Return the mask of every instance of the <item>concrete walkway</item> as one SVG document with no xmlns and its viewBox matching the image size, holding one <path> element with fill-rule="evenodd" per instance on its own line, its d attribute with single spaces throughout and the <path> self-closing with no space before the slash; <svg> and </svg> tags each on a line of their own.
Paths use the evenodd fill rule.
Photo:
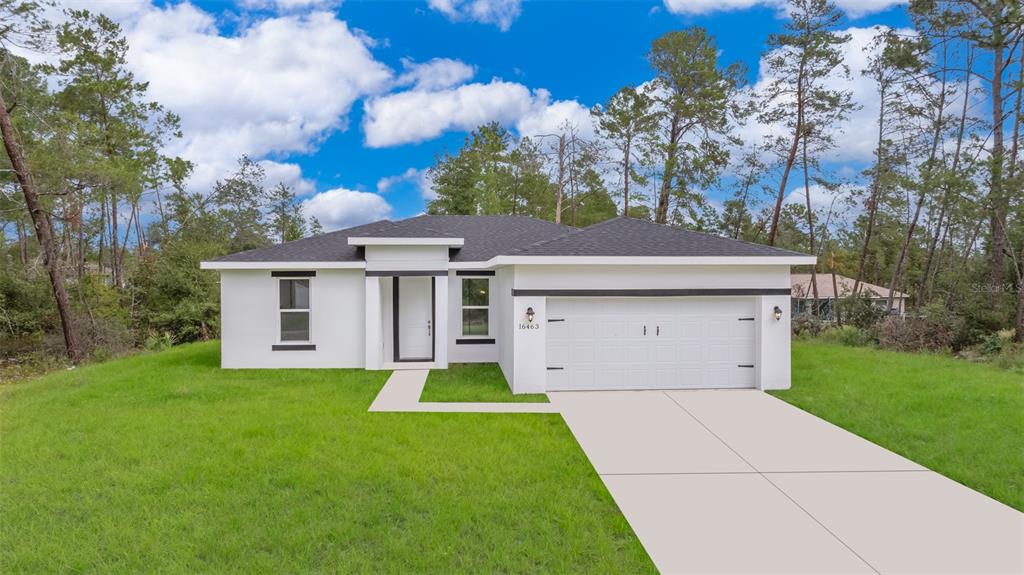
<svg viewBox="0 0 1024 575">
<path fill-rule="evenodd" d="M 466 402 L 462 403 L 420 402 L 419 399 L 425 385 L 429 370 L 395 370 L 368 409 L 372 412 L 446 412 L 469 413 L 558 413 L 557 407 L 550 403 L 476 403 Z"/>
<path fill-rule="evenodd" d="M 657 567 L 664 573 L 1024 573 L 1024 514 L 760 391 L 621 391 L 617 392 L 554 392 L 549 394 Z"/>
</svg>

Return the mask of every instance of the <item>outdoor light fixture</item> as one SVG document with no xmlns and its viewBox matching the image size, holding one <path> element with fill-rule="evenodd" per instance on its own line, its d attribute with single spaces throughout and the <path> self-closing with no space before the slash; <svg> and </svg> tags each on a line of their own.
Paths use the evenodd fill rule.
<svg viewBox="0 0 1024 575">
<path fill-rule="evenodd" d="M 534 319 L 535 315 L 535 313 L 532 307 L 528 307 L 526 311 L 526 318 L 529 323 L 532 323 Z"/>
<path fill-rule="evenodd" d="M 776 306 L 774 308 L 774 317 L 777 321 L 781 320 L 782 316 L 782 311 L 780 307 Z"/>
</svg>

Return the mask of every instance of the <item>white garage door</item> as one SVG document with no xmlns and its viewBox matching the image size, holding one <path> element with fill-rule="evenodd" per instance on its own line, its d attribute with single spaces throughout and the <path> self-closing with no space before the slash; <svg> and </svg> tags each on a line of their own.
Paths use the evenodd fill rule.
<svg viewBox="0 0 1024 575">
<path fill-rule="evenodd" d="M 701 298 L 549 298 L 547 304 L 548 321 L 546 339 L 547 387 L 548 391 L 567 390 L 723 388 L 748 388 L 756 386 L 754 299 L 737 297 Z"/>
</svg>

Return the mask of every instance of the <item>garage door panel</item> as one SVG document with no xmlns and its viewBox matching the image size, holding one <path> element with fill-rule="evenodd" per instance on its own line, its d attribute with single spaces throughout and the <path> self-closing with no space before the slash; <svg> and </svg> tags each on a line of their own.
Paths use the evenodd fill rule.
<svg viewBox="0 0 1024 575">
<path fill-rule="evenodd" d="M 621 343 L 614 341 L 601 341 L 598 345 L 600 356 L 606 363 L 618 364 L 627 361 L 627 355 L 626 350 Z"/>
<path fill-rule="evenodd" d="M 557 342 L 555 343 L 549 342 L 547 348 L 547 361 L 549 365 L 562 365 L 568 363 L 570 360 L 569 346 L 568 342 Z"/>
<path fill-rule="evenodd" d="M 755 356 L 755 322 L 745 319 L 754 316 L 754 298 L 551 298 L 548 302 L 549 317 L 565 320 L 549 324 L 547 359 L 549 366 L 563 368 L 548 371 L 548 390 L 582 389 L 652 389 L 751 387 L 756 386 L 756 369 L 738 367 L 753 364 Z"/>
<path fill-rule="evenodd" d="M 594 363 L 597 356 L 595 352 L 596 341 L 583 341 L 571 344 L 570 362 L 577 364 L 590 364 Z"/>
<path fill-rule="evenodd" d="M 598 321 L 598 327 L 596 335 L 601 338 L 620 338 L 626 336 L 626 321 L 622 318 L 606 318 Z"/>
<path fill-rule="evenodd" d="M 569 334 L 572 339 L 583 339 L 593 337 L 596 331 L 597 323 L 594 319 L 578 318 L 574 318 L 574 320 L 565 322 L 569 327 Z"/>
</svg>

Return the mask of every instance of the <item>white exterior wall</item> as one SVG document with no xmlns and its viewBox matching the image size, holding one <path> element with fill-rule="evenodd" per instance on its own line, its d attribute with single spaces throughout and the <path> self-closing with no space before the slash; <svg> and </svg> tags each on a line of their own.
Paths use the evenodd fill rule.
<svg viewBox="0 0 1024 575">
<path fill-rule="evenodd" d="M 516 265 L 515 270 L 515 288 L 520 289 L 681 289 L 704 288 L 790 288 L 789 266 L 605 266 L 583 265 L 578 266 Z"/>
<path fill-rule="evenodd" d="M 365 246 L 366 271 L 444 270 L 448 269 L 448 247 L 442 246 L 393 245 L 395 246 Z"/>
<path fill-rule="evenodd" d="M 362 270 L 321 270 L 310 281 L 311 312 L 310 317 L 311 343 L 317 346 L 315 351 L 273 351 L 272 346 L 279 343 L 279 301 L 278 278 L 272 278 L 270 270 L 221 270 L 221 322 L 222 326 L 221 365 L 225 368 L 357 368 L 366 365 L 365 345 L 366 339 L 364 279 Z"/>
<path fill-rule="evenodd" d="M 514 280 L 514 268 L 510 266 L 497 268 L 493 286 L 492 305 L 493 314 L 496 321 L 495 335 L 498 348 L 498 362 L 505 378 L 511 387 L 514 381 L 515 366 L 514 361 L 514 324 L 513 320 L 514 304 L 511 292 Z"/>
<path fill-rule="evenodd" d="M 789 389 L 791 385 L 791 300 L 789 296 L 760 296 L 754 319 L 757 325 L 757 356 L 756 361 L 759 388 L 766 390 L 773 389 Z M 774 318 L 774 309 L 777 305 L 782 311 L 782 317 L 779 321 Z"/>
<path fill-rule="evenodd" d="M 790 288 L 790 269 L 788 265 L 767 266 L 574 266 L 516 265 L 513 282 L 515 289 L 663 289 Z M 789 296 L 759 296 L 757 342 L 758 386 L 763 389 L 784 389 L 790 386 L 790 325 Z M 546 298 L 542 296 L 515 297 L 513 314 L 517 318 L 525 313 L 526 307 L 534 307 L 538 329 L 521 330 L 513 326 L 514 368 L 510 379 L 514 393 L 530 393 L 544 390 L 546 386 Z M 772 312 L 777 304 L 783 311 L 783 318 L 776 322 Z"/>
</svg>

